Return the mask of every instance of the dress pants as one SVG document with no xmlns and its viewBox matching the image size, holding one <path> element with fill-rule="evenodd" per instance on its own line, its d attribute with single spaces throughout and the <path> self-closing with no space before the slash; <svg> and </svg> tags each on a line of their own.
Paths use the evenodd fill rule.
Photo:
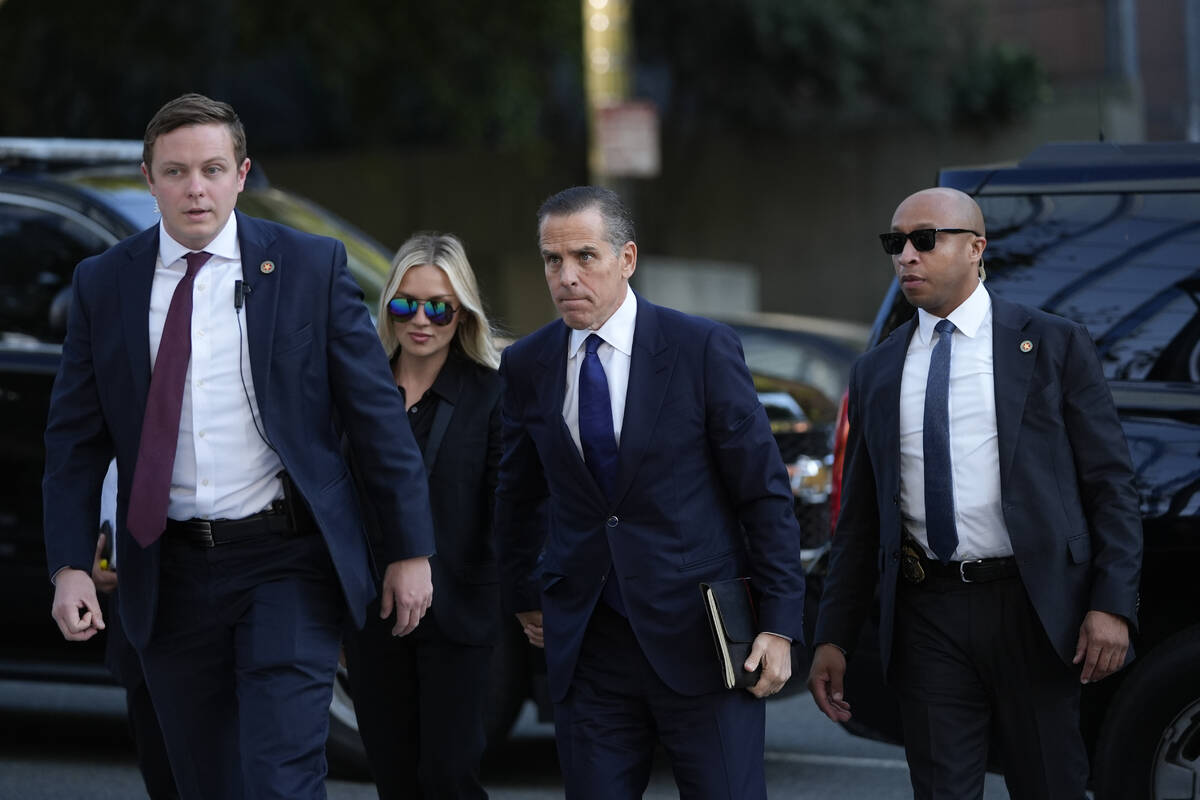
<svg viewBox="0 0 1200 800">
<path fill-rule="evenodd" d="M 902 579 L 898 591 L 891 683 L 898 695 L 914 797 L 920 800 L 965 800 L 982 797 L 990 743 L 994 740 L 1003 762 L 1007 787 L 1013 800 L 1080 800 L 1084 797 L 1089 766 L 1080 728 L 1078 670 L 1063 663 L 1049 641 L 1019 578 L 1014 577 L 984 583 L 966 584 L 956 579 L 936 578 L 913 586 Z"/>
<path fill-rule="evenodd" d="M 344 616 L 344 601 L 321 535 L 315 533 L 294 538 L 275 534 L 209 548 L 165 539 L 162 543 L 159 602 L 154 631 L 141 655 L 147 683 L 159 718 L 180 793 L 185 800 L 305 800 L 325 798 L 325 747 L 330 703 Z"/>
<path fill-rule="evenodd" d="M 457 799 L 484 800 L 488 797 L 479 780 L 479 766 L 486 743 L 484 716 L 490 682 L 491 646 L 473 646 L 450 641 L 441 630 L 432 610 L 422 619 L 416 631 L 400 638 L 391 634 L 395 616 L 380 620 L 378 599 L 368 607 L 365 629 L 348 633 L 344 649 L 360 732 L 380 800 L 453 800 Z"/>
<path fill-rule="evenodd" d="M 555 708 L 556 741 L 566 785 L 566 800 L 619 800 L 641 798 L 648 784 L 656 743 L 662 744 L 670 761 L 681 799 L 752 800 L 766 797 L 764 765 L 765 704 L 743 689 L 724 690 L 697 696 L 680 695 L 664 684 L 646 659 L 627 620 L 601 600 L 590 619 L 568 695 Z M 715 656 L 711 667 L 717 671 Z"/>
<path fill-rule="evenodd" d="M 105 663 L 126 692 L 126 707 L 129 730 L 135 746 L 138 764 L 150 800 L 178 800 L 178 795 L 159 723 L 147 688 L 138 654 L 125 635 L 118 611 L 118 587 L 105 607 L 106 634 Z"/>
</svg>

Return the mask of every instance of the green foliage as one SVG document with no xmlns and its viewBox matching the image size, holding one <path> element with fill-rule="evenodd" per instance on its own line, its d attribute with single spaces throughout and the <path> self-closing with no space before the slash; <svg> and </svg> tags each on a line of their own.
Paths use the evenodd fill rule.
<svg viewBox="0 0 1200 800">
<path fill-rule="evenodd" d="M 200 91 L 232 102 L 254 135 L 251 143 L 261 149 L 294 149 L 317 146 L 477 145 L 504 146 L 533 141 L 545 131 L 563 128 L 564 109 L 581 107 L 581 22 L 577 3 L 534 0 L 460 0 L 435 4 L 422 0 L 361 0 L 351 3 L 305 0 L 265 3 L 216 0 L 198 6 L 145 0 L 111 0 L 106 4 L 42 3 L 37 0 L 8 0 L 0 6 L 0 52 L 5 53 L 5 69 L 0 70 L 0 135 L 140 136 L 149 117 L 164 101 L 185 91 Z"/>
<path fill-rule="evenodd" d="M 581 151 L 585 142 L 580 0 L 358 0 L 352 3 L 302 0 L 267 3 L 214 0 L 199 6 L 146 0 L 111 0 L 103 4 L 7 0 L 0 5 L 0 51 L 6 55 L 0 83 L 0 135 L 138 137 L 161 102 L 185 91 L 200 91 L 233 102 L 251 132 L 252 150 L 413 146 L 524 148 L 542 142 Z M 1012 119 L 1044 97 L 1044 80 L 1033 57 L 1001 46 L 970 51 L 964 43 L 978 40 L 978 25 L 958 0 L 632 0 L 636 94 L 658 102 L 667 131 L 724 130 L 756 135 L 897 121 L 952 122 Z"/>
<path fill-rule="evenodd" d="M 986 92 L 1011 117 L 1028 110 L 1041 95 L 1034 60 L 1001 47 L 985 50 L 984 62 L 963 43 L 979 38 L 980 17 L 962 3 L 937 0 L 713 0 L 697 10 L 692 0 L 658 0 L 636 4 L 636 34 L 640 61 L 668 77 L 659 81 L 670 89 L 662 95 L 667 123 L 683 130 L 715 127 L 759 133 L 908 120 L 923 123 L 943 123 L 974 119 L 962 100 L 979 88 L 977 80 L 990 81 Z"/>
<path fill-rule="evenodd" d="M 1049 98 L 1049 86 L 1044 73 L 1033 56 L 1027 51 L 1004 45 L 993 45 L 970 55 L 965 69 L 953 77 L 951 88 L 954 120 L 970 125 L 978 125 L 1010 122 Z"/>
</svg>

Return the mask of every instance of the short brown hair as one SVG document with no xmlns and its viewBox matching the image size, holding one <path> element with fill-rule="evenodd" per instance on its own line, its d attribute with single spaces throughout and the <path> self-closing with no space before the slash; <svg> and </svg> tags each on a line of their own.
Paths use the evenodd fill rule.
<svg viewBox="0 0 1200 800">
<path fill-rule="evenodd" d="M 632 214 L 615 192 L 606 188 L 588 185 L 568 188 L 548 198 L 537 211 L 539 247 L 543 221 L 550 216 L 567 216 L 587 211 L 593 208 L 598 210 L 605 225 L 607 237 L 614 253 L 619 253 L 627 242 L 636 242 L 636 233 Z"/>
<path fill-rule="evenodd" d="M 147 125 L 143 142 L 143 162 L 149 170 L 152 166 L 154 145 L 158 137 L 184 126 L 211 124 L 223 124 L 228 127 L 232 140 L 236 164 L 240 165 L 248 155 L 245 132 L 241 122 L 231 105 L 221 101 L 216 101 L 197 93 L 187 93 L 168 102 L 160 108 Z"/>
</svg>

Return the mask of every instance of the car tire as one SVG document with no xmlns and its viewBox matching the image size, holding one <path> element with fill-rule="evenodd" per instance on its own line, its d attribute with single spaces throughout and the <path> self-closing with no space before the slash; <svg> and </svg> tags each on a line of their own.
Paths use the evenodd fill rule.
<svg viewBox="0 0 1200 800">
<path fill-rule="evenodd" d="M 1194 626 L 1178 633 L 1159 644 L 1135 666 L 1118 691 L 1101 726 L 1093 761 L 1093 786 L 1096 800 L 1200 800 L 1200 667 L 1200 626 Z"/>
</svg>

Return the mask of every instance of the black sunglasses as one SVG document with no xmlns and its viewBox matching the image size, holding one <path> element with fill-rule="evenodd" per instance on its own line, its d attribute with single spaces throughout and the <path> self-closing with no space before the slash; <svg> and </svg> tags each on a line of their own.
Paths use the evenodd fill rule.
<svg viewBox="0 0 1200 800">
<path fill-rule="evenodd" d="M 399 321 L 404 322 L 411 320 L 416 315 L 418 308 L 423 307 L 425 315 L 429 322 L 435 325 L 442 326 L 450 324 L 457 309 L 444 300 L 423 300 L 399 296 L 390 300 L 387 305 L 388 313 Z"/>
<path fill-rule="evenodd" d="M 907 233 L 894 232 L 878 234 L 885 252 L 890 255 L 898 255 L 903 251 L 906 241 L 911 241 L 916 250 L 922 252 L 932 251 L 936 244 L 936 234 L 941 233 L 967 233 L 977 236 L 981 235 L 971 229 L 953 228 L 938 228 L 934 229 L 919 229 Z"/>
</svg>

